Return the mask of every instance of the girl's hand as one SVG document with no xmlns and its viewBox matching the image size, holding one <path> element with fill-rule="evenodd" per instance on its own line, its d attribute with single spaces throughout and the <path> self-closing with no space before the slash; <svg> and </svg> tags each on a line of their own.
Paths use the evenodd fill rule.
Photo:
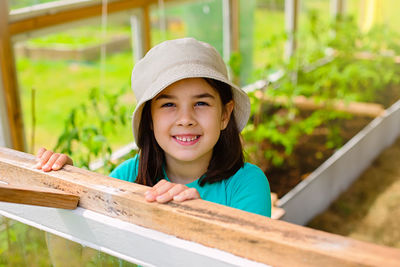
<svg viewBox="0 0 400 267">
<path fill-rule="evenodd" d="M 73 162 L 71 158 L 64 154 L 56 153 L 53 152 L 44 148 L 40 148 L 37 153 L 36 157 L 37 163 L 34 167 L 34 168 L 39 169 L 41 169 L 46 172 L 53 170 L 57 170 L 61 169 L 64 165 L 68 164 L 69 165 L 73 165 Z"/>
<path fill-rule="evenodd" d="M 156 201 L 160 203 L 165 203 L 174 200 L 180 202 L 187 200 L 196 199 L 200 199 L 200 196 L 196 188 L 190 188 L 182 184 L 177 184 L 169 182 L 164 179 L 160 181 L 149 190 L 145 192 L 145 199 L 149 202 Z"/>
</svg>

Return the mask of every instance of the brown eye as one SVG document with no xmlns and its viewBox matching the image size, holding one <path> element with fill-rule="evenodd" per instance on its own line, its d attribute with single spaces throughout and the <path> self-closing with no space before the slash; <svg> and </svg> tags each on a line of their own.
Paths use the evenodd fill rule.
<svg viewBox="0 0 400 267">
<path fill-rule="evenodd" d="M 206 102 L 200 101 L 196 103 L 195 106 L 208 106 L 210 105 Z"/>
<path fill-rule="evenodd" d="M 161 106 L 162 107 L 172 107 L 176 106 L 172 103 L 166 103 Z"/>
</svg>

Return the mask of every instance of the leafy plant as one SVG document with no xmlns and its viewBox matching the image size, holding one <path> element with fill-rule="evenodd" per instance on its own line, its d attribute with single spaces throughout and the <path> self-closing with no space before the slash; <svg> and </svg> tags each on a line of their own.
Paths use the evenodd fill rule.
<svg viewBox="0 0 400 267">
<path fill-rule="evenodd" d="M 251 118 L 243 133 L 248 155 L 253 161 L 262 166 L 259 162 L 266 158 L 270 165 L 279 166 L 287 163 L 301 136 L 312 134 L 316 128 L 324 125 L 328 130 L 326 144 L 327 148 L 336 148 L 342 146 L 339 121 L 350 117 L 350 115 L 334 109 L 334 102 L 339 99 L 346 101 L 368 101 L 375 100 L 388 85 L 399 82 L 399 68 L 391 58 L 387 56 L 388 51 L 397 51 L 399 44 L 388 39 L 389 35 L 387 31 L 374 30 L 363 34 L 358 28 L 353 19 L 349 17 L 339 17 L 328 25 L 324 25 L 319 19 L 317 13 L 313 12 L 309 15 L 309 26 L 307 30 L 299 33 L 297 37 L 300 44 L 294 55 L 287 61 L 280 65 L 269 66 L 262 72 L 269 73 L 278 70 L 283 70 L 284 75 L 275 83 L 267 85 L 263 90 L 249 94 L 252 105 Z M 295 106 L 294 99 L 299 96 L 305 96 L 313 100 L 317 103 L 324 103 L 324 108 L 307 113 Z M 285 101 L 276 101 L 283 98 Z"/>
<path fill-rule="evenodd" d="M 72 109 L 65 123 L 64 130 L 60 136 L 54 150 L 73 156 L 76 166 L 88 168 L 91 161 L 95 159 L 100 158 L 105 161 L 105 172 L 109 172 L 115 167 L 115 163 L 111 162 L 110 158 L 112 153 L 112 148 L 108 137 L 112 134 L 118 134 L 117 130 L 128 123 L 130 114 L 126 105 L 120 103 L 121 98 L 124 94 L 125 88 L 114 94 L 103 92 L 94 87 L 89 94 L 89 100 Z"/>
</svg>

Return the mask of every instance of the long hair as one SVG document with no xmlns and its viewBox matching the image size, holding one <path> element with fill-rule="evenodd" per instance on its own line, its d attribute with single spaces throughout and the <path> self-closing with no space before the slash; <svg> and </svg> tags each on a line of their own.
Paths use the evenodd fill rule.
<svg viewBox="0 0 400 267">
<path fill-rule="evenodd" d="M 204 186 L 207 183 L 212 184 L 227 179 L 236 173 L 244 165 L 244 159 L 242 145 L 239 132 L 233 112 L 226 128 L 221 131 L 219 139 L 213 149 L 213 153 L 207 171 L 198 181 L 200 186 Z M 158 144 L 156 140 L 152 129 L 151 106 L 151 99 L 144 104 L 138 134 L 139 160 L 139 166 L 138 175 L 136 179 L 136 183 L 151 186 L 155 185 L 159 180 L 163 178 L 163 169 L 165 162 L 165 157 L 164 152 Z M 229 85 L 219 81 L 208 78 L 205 78 L 208 84 L 214 88 L 219 94 L 223 108 L 227 103 L 233 99 L 232 89 Z"/>
</svg>

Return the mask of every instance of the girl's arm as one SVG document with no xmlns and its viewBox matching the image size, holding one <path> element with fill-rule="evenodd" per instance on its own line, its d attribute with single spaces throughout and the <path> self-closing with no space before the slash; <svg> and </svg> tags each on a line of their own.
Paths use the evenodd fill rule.
<svg viewBox="0 0 400 267">
<path fill-rule="evenodd" d="M 164 203 L 168 202 L 172 200 L 180 202 L 187 200 L 196 199 L 200 199 L 200 196 L 196 188 L 190 188 L 185 185 L 181 184 L 177 184 L 169 182 L 166 179 L 161 180 L 149 190 L 145 192 L 145 199 L 150 202 L 156 201 L 160 203 Z"/>
<path fill-rule="evenodd" d="M 61 169 L 64 165 L 73 165 L 73 162 L 71 158 L 64 154 L 56 153 L 53 152 L 42 147 L 38 151 L 36 157 L 37 163 L 34 167 L 34 168 L 39 169 L 41 169 L 46 172 L 53 170 L 57 170 Z"/>
</svg>

